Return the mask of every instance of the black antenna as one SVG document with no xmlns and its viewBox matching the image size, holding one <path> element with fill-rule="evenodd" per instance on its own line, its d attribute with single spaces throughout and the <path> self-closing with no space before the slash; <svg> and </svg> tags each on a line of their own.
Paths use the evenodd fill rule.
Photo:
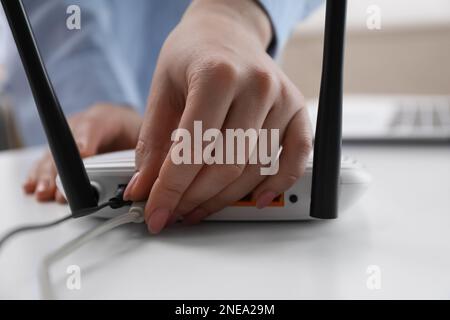
<svg viewBox="0 0 450 320">
<path fill-rule="evenodd" d="M 311 197 L 310 216 L 321 219 L 335 219 L 338 215 L 338 192 L 341 162 L 342 118 L 343 71 L 346 15 L 346 0 L 326 0 L 326 16 L 324 42 L 323 64 L 321 86 L 315 140 Z"/>
<path fill-rule="evenodd" d="M 57 169 L 65 191 L 67 199 L 74 217 L 77 217 L 77 212 L 83 212 L 87 209 L 97 207 L 97 196 L 89 181 L 86 171 L 72 134 L 48 76 L 42 60 L 24 7 L 21 0 L 1 0 L 7 18 L 19 52 L 37 107 Z"/>
</svg>

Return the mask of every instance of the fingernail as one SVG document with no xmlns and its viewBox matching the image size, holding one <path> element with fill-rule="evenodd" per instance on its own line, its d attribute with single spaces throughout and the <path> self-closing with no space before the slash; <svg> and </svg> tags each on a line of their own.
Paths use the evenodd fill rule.
<svg viewBox="0 0 450 320">
<path fill-rule="evenodd" d="M 39 182 L 36 188 L 36 193 L 42 193 L 47 191 L 49 187 L 49 182 L 47 180 L 43 180 Z"/>
<path fill-rule="evenodd" d="M 126 189 L 124 193 L 123 199 L 126 201 L 129 201 L 130 199 L 131 194 L 133 190 L 133 188 L 136 182 L 139 175 L 139 172 L 136 172 L 133 176 L 128 184 Z"/>
<path fill-rule="evenodd" d="M 163 230 L 167 223 L 171 215 L 171 214 L 170 210 L 161 208 L 154 210 L 152 214 L 150 216 L 148 226 L 150 232 L 154 234 L 158 234 L 159 233 Z"/>
<path fill-rule="evenodd" d="M 259 209 L 262 209 L 266 207 L 271 204 L 273 200 L 277 197 L 277 195 L 276 193 L 271 191 L 269 191 L 262 193 L 257 199 L 256 203 L 256 207 Z"/>
</svg>

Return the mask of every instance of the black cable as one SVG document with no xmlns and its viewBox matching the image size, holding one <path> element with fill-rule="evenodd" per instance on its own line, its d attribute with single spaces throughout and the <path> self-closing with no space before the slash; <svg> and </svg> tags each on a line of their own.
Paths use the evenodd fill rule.
<svg viewBox="0 0 450 320">
<path fill-rule="evenodd" d="M 58 225 L 70 219 L 74 219 L 87 216 L 99 211 L 104 208 L 108 207 L 108 206 L 112 207 L 117 205 L 118 199 L 113 198 L 107 202 L 103 203 L 96 207 L 90 208 L 85 209 L 77 211 L 61 219 L 51 222 L 42 224 L 30 225 L 26 226 L 18 227 L 12 230 L 5 235 L 0 238 L 0 248 L 11 238 L 16 235 L 20 233 L 45 229 Z"/>
<path fill-rule="evenodd" d="M 20 233 L 31 231 L 35 231 L 44 229 L 52 227 L 60 224 L 68 220 L 74 218 L 72 217 L 74 216 L 70 215 L 60 219 L 52 222 L 41 224 L 31 225 L 19 227 L 10 231 L 6 234 L 0 238 L 0 250 L 4 244 L 14 236 Z"/>
<path fill-rule="evenodd" d="M 11 238 L 16 235 L 24 232 L 35 231 L 50 228 L 60 224 L 70 219 L 75 219 L 81 217 L 87 216 L 99 211 L 104 208 L 109 206 L 113 206 L 117 203 L 115 199 L 111 199 L 111 200 L 100 205 L 96 207 L 90 208 L 85 209 L 77 211 L 61 219 L 52 222 L 41 224 L 31 225 L 19 227 L 10 231 L 5 235 L 0 238 L 0 248 Z"/>
<path fill-rule="evenodd" d="M 31 225 L 19 227 L 10 231 L 0 238 L 0 250 L 4 244 L 15 235 L 25 232 L 34 231 L 45 229 L 58 225 L 70 219 L 74 219 L 87 216 L 95 213 L 109 206 L 113 209 L 117 209 L 131 204 L 131 202 L 125 201 L 123 199 L 123 195 L 126 189 L 126 185 L 119 185 L 113 198 L 108 201 L 97 206 L 96 207 L 79 210 L 61 219 L 52 222 L 41 224 Z"/>
<path fill-rule="evenodd" d="M 95 207 L 78 210 L 72 213 L 72 217 L 75 218 L 79 218 L 83 217 L 88 216 L 97 212 L 104 208 L 108 207 L 108 206 L 112 207 L 116 202 L 113 201 L 113 200 L 109 200 L 111 201 L 106 202 Z"/>
</svg>

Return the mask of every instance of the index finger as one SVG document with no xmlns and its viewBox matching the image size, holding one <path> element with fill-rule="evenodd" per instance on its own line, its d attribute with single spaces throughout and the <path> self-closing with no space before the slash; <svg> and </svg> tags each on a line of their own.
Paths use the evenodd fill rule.
<svg viewBox="0 0 450 320">
<path fill-rule="evenodd" d="M 189 163 L 177 164 L 173 162 L 172 153 L 177 151 L 177 143 L 174 143 L 162 166 L 157 178 L 150 193 L 145 212 L 145 216 L 149 229 L 153 233 L 159 233 L 165 226 L 168 220 L 177 206 L 182 196 L 203 166 L 203 159 L 202 154 L 195 155 L 196 150 L 193 146 L 195 143 L 192 138 L 198 139 L 198 134 L 203 135 L 203 131 L 212 128 L 221 129 L 234 96 L 234 77 L 226 70 L 218 70 L 221 74 L 209 73 L 201 77 L 190 86 L 187 98 L 185 110 L 181 119 L 179 127 L 172 137 L 175 141 L 190 139 L 191 158 Z M 201 121 L 201 131 L 193 124 L 197 121 Z M 192 161 L 198 159 L 202 161 Z"/>
</svg>

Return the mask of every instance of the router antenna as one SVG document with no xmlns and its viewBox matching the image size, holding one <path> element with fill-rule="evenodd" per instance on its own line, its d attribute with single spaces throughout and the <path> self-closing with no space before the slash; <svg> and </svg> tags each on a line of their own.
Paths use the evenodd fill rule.
<svg viewBox="0 0 450 320">
<path fill-rule="evenodd" d="M 19 52 L 37 107 L 58 172 L 65 191 L 66 196 L 74 217 L 77 217 L 77 212 L 81 212 L 86 209 L 97 207 L 97 195 L 89 180 L 83 163 L 74 139 L 63 112 L 58 101 L 42 60 L 24 7 L 21 0 L 1 0 L 7 18 Z"/>
<path fill-rule="evenodd" d="M 310 216 L 319 219 L 335 219 L 338 215 L 338 192 L 341 162 L 342 118 L 343 71 L 346 15 L 346 0 L 327 0 L 322 73 L 322 75 L 315 140 L 310 212 Z"/>
</svg>

